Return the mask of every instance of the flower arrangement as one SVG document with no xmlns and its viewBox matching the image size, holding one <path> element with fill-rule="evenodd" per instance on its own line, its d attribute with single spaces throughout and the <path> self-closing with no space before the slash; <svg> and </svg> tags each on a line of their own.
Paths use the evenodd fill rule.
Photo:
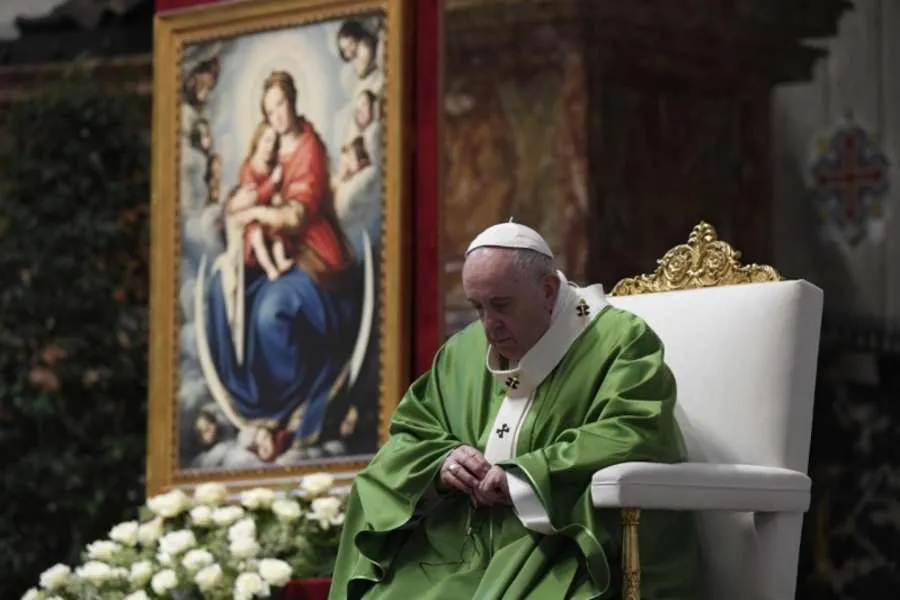
<svg viewBox="0 0 900 600">
<path fill-rule="evenodd" d="M 82 558 L 84 563 L 73 570 L 68 565 L 56 564 L 40 576 L 40 587 L 28 590 L 22 600 L 112 599 L 145 600 L 156 598 L 252 599 L 269 597 L 291 579 L 326 576 L 331 573 L 344 517 L 346 497 L 330 493 L 334 480 L 324 473 L 303 477 L 298 491 L 256 488 L 243 491 L 237 500 L 229 500 L 226 486 L 216 483 L 200 484 L 190 496 L 177 489 L 148 499 L 139 520 L 120 523 L 111 528 L 108 539 L 95 541 L 87 546 Z"/>
</svg>

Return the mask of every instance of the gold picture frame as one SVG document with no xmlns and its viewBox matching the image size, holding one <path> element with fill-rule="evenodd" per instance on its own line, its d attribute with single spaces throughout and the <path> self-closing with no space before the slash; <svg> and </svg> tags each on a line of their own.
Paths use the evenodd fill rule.
<svg viewBox="0 0 900 600">
<path fill-rule="evenodd" d="M 406 147 L 406 2 L 402 0 L 246 0 L 159 15 L 155 19 L 150 352 L 147 473 L 147 495 L 209 481 L 223 482 L 234 488 L 279 483 L 313 471 L 347 477 L 363 466 L 386 438 L 388 421 L 408 382 L 408 268 L 402 250 L 407 243 Z"/>
</svg>

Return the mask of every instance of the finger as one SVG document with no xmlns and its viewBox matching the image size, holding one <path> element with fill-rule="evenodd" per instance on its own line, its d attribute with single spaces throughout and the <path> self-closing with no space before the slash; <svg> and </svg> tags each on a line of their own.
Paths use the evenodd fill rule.
<svg viewBox="0 0 900 600">
<path fill-rule="evenodd" d="M 468 456 L 460 462 L 470 472 L 479 479 L 481 479 L 487 474 L 490 469 L 490 465 L 479 452 Z"/>
<path fill-rule="evenodd" d="M 472 487 L 466 483 L 463 479 L 450 471 L 445 472 L 444 480 L 445 484 L 463 493 L 469 494 L 472 490 Z"/>
<path fill-rule="evenodd" d="M 466 470 L 466 468 L 458 463 L 453 463 L 448 467 L 447 472 L 465 484 L 470 490 L 478 487 L 479 481 L 475 476 Z M 457 467 L 455 469 L 450 467 Z"/>
</svg>

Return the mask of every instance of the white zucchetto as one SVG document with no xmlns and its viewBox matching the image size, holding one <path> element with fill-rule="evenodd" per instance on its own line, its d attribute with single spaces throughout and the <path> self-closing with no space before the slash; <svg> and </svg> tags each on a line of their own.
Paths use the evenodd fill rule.
<svg viewBox="0 0 900 600">
<path fill-rule="evenodd" d="M 545 240 L 534 230 L 526 226 L 511 221 L 494 225 L 481 232 L 470 244 L 466 252 L 466 256 L 477 248 L 488 247 L 494 247 L 516 249 L 525 249 L 534 251 L 553 259 L 553 254 Z"/>
</svg>

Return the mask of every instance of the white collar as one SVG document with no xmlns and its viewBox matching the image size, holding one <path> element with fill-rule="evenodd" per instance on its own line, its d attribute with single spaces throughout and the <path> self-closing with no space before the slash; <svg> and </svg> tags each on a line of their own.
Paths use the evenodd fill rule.
<svg viewBox="0 0 900 600">
<path fill-rule="evenodd" d="M 560 289 L 552 314 L 549 328 L 528 352 L 512 368 L 502 369 L 495 367 L 500 357 L 491 344 L 488 348 L 486 358 L 486 369 L 497 379 L 501 379 L 511 390 L 517 390 L 517 395 L 530 393 L 541 383 L 560 362 L 579 335 L 608 304 L 602 286 L 598 284 L 583 289 L 569 283 L 562 271 L 556 271 L 560 281 Z"/>
</svg>

